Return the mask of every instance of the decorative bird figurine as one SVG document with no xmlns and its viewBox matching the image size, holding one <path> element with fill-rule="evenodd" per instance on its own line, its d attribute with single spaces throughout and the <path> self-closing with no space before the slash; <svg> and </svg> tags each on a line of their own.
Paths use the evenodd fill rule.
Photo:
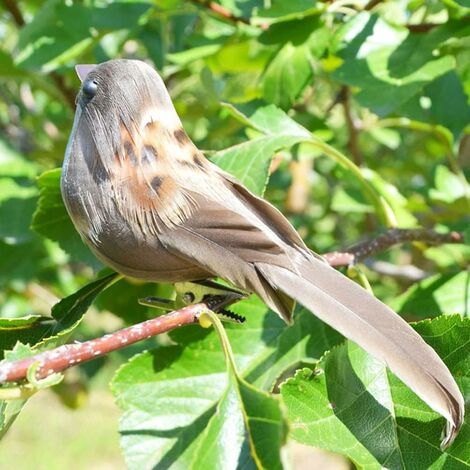
<svg viewBox="0 0 470 470">
<path fill-rule="evenodd" d="M 287 322 L 291 322 L 295 300 L 312 311 L 315 315 L 382 361 L 407 385 L 433 409 L 446 418 L 447 426 L 442 445 L 447 447 L 452 442 L 463 422 L 464 400 L 454 379 L 438 355 L 402 318 L 364 289 L 332 268 L 318 255 L 309 250 L 295 230 L 281 213 L 269 203 L 253 194 L 238 181 L 206 159 L 185 133 L 165 86 L 157 72 L 144 62 L 133 60 L 112 60 L 96 66 L 76 66 L 83 84 L 77 98 L 76 114 L 65 157 L 61 182 L 62 195 L 71 218 L 82 238 L 99 259 L 123 275 L 150 281 L 183 282 L 221 277 L 242 290 L 255 293 Z"/>
</svg>

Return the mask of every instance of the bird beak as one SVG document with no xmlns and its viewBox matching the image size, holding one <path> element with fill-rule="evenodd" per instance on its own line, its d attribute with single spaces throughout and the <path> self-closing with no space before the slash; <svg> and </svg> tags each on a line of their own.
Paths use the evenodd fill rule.
<svg viewBox="0 0 470 470">
<path fill-rule="evenodd" d="M 79 64 L 81 65 L 76 65 L 75 68 L 77 74 L 81 82 L 83 82 L 88 74 L 97 66 L 93 64 Z"/>
</svg>

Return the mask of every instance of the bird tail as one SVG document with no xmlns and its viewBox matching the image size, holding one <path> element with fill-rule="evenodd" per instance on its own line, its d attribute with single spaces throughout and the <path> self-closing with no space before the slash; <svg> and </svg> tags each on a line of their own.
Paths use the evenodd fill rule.
<svg viewBox="0 0 470 470">
<path fill-rule="evenodd" d="M 283 291 L 310 310 L 323 321 L 359 345 L 368 352 L 385 363 L 391 370 L 400 379 L 434 410 L 447 419 L 446 432 L 440 447 L 445 448 L 453 442 L 463 422 L 464 412 L 464 399 L 455 381 L 447 367 L 436 353 L 400 316 L 361 287 L 319 259 L 312 257 L 302 259 L 296 272 L 269 263 L 256 263 L 256 267 L 265 279 L 274 289 Z"/>
</svg>

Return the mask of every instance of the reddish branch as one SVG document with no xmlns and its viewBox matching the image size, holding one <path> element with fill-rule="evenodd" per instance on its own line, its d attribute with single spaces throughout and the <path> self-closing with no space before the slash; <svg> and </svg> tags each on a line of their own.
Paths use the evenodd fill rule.
<svg viewBox="0 0 470 470">
<path fill-rule="evenodd" d="M 422 242 L 432 244 L 459 243 L 463 243 L 463 235 L 457 232 L 452 232 L 444 234 L 428 229 L 390 229 L 374 239 L 359 243 L 344 251 L 327 253 L 323 256 L 332 267 L 347 266 L 357 263 L 366 258 L 388 249 L 392 246 L 408 242 Z"/>
<path fill-rule="evenodd" d="M 197 323 L 200 315 L 207 307 L 203 304 L 196 304 L 118 331 L 92 340 L 81 343 L 67 344 L 22 360 L 0 363 L 0 384 L 22 380 L 27 376 L 28 369 L 37 362 L 36 379 L 45 378 L 52 374 L 107 354 L 115 350 L 120 349 L 137 342 L 160 334 L 185 325 Z M 423 229 L 392 229 L 371 240 L 360 243 L 343 252 L 333 252 L 322 255 L 331 266 L 345 266 L 353 264 L 363 259 L 401 243 L 416 241 L 435 244 L 463 242 L 463 236 L 456 232 L 441 234 L 431 230 Z"/>
<path fill-rule="evenodd" d="M 145 339 L 164 333 L 181 326 L 196 323 L 200 314 L 208 308 L 203 304 L 195 304 L 156 318 L 149 320 L 101 337 L 81 343 L 67 344 L 22 360 L 0 363 L 0 384 L 20 380 L 26 377 L 28 369 L 35 363 L 39 363 L 36 373 L 36 379 L 42 379 L 73 366 L 91 360 Z"/>
<path fill-rule="evenodd" d="M 250 24 L 250 20 L 246 18 L 239 16 L 235 15 L 229 10 L 216 2 L 204 0 L 189 0 L 193 3 L 202 6 L 218 16 L 219 16 L 229 21 L 236 23 Z"/>
<path fill-rule="evenodd" d="M 66 99 L 68 104 L 70 105 L 72 109 L 75 107 L 75 92 L 67 86 L 63 77 L 59 74 L 53 71 L 49 75 Z M 9 12 L 12 16 L 14 20 L 16 25 L 20 28 L 25 25 L 25 21 L 23 16 L 21 12 L 18 7 L 17 3 L 13 0 L 3 0 L 5 7 Z"/>
</svg>

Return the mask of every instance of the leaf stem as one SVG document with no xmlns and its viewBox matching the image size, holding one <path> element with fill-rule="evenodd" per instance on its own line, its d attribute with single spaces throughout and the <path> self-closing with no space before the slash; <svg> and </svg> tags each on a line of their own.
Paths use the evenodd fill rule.
<svg viewBox="0 0 470 470">
<path fill-rule="evenodd" d="M 308 141 L 321 150 L 326 155 L 334 160 L 342 166 L 350 171 L 357 179 L 362 186 L 366 194 L 374 205 L 381 220 L 387 228 L 392 228 L 397 226 L 397 221 L 393 210 L 386 200 L 379 194 L 377 192 L 371 183 L 365 177 L 358 166 L 344 154 L 320 139 L 312 135 L 310 140 Z"/>
<path fill-rule="evenodd" d="M 208 327 L 206 322 L 208 319 L 214 327 L 219 337 L 226 360 L 228 368 L 232 371 L 237 378 L 239 377 L 238 374 L 234 358 L 232 349 L 225 330 L 222 323 L 215 313 L 208 309 L 200 314 L 200 322 L 203 327 Z"/>
</svg>

